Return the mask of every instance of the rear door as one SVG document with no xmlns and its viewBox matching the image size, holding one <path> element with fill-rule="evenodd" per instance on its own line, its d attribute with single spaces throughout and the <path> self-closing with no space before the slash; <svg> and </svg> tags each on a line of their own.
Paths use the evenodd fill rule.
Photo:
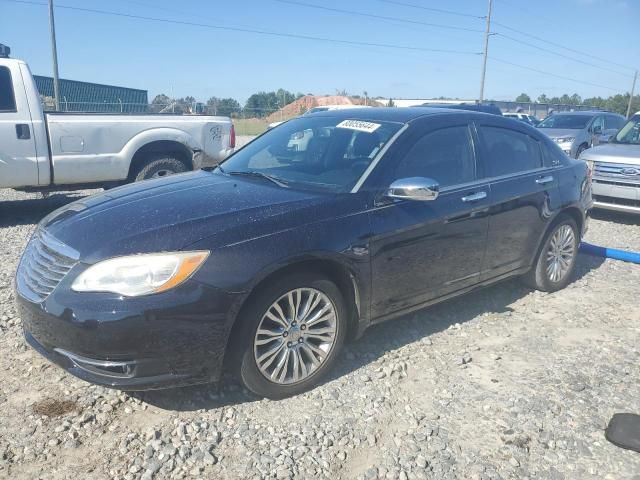
<svg viewBox="0 0 640 480">
<path fill-rule="evenodd" d="M 38 185 L 38 160 L 32 122 L 20 71 L 17 63 L 13 62 L 6 65 L 0 65 L 0 187 L 13 187 Z"/>
<path fill-rule="evenodd" d="M 373 232 L 371 243 L 372 263 L 372 317 L 379 317 L 417 305 L 478 282 L 482 268 L 488 224 L 486 213 L 486 202 L 490 192 L 486 183 L 478 180 L 471 128 L 464 115 L 453 116 L 435 121 L 428 119 L 414 122 L 393 155 L 386 158 L 376 170 L 382 191 L 396 180 L 413 177 L 429 177 L 440 183 L 440 196 L 432 201 L 393 200 L 380 197 L 371 215 Z"/>
<path fill-rule="evenodd" d="M 487 176 L 491 191 L 489 202 L 489 230 L 483 278 L 493 278 L 527 266 L 532 262 L 532 253 L 536 250 L 539 239 L 544 232 L 552 213 L 552 206 L 559 201 L 557 185 L 559 181 L 554 174 L 554 166 L 544 161 L 541 146 L 537 138 L 528 132 L 528 128 L 515 125 L 506 125 L 502 122 L 494 122 L 489 119 L 477 123 L 481 156 Z"/>
</svg>

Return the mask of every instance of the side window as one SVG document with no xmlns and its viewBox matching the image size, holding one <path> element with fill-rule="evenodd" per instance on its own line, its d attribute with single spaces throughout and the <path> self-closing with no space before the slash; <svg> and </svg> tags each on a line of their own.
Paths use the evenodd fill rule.
<svg viewBox="0 0 640 480">
<path fill-rule="evenodd" d="M 595 129 L 599 126 L 601 130 L 604 130 L 604 117 L 600 115 L 601 116 L 596 117 L 591 126 L 591 131 L 595 131 Z"/>
<path fill-rule="evenodd" d="M 617 117 L 617 116 L 610 115 L 605 118 L 605 129 L 610 130 L 617 130 L 621 129 L 623 125 L 624 127 L 625 121 L 625 119 Z"/>
<path fill-rule="evenodd" d="M 494 177 L 528 171 L 543 167 L 539 142 L 526 134 L 513 130 L 498 127 L 480 126 L 479 131 L 488 155 L 488 164 L 489 176 Z"/>
<path fill-rule="evenodd" d="M 414 177 L 426 177 L 434 179 L 443 187 L 472 182 L 475 178 L 475 161 L 468 126 L 457 126 L 440 129 L 427 134 L 418 140 L 400 162 L 396 171 L 395 179 Z"/>
<path fill-rule="evenodd" d="M 11 73 L 7 67 L 0 67 L 0 112 L 16 112 L 16 105 L 12 82 Z"/>
</svg>

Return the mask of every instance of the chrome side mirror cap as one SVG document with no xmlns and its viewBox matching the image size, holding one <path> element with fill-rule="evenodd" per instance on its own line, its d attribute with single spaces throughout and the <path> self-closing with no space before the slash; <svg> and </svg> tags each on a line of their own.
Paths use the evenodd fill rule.
<svg viewBox="0 0 640 480">
<path fill-rule="evenodd" d="M 436 199 L 439 194 L 439 186 L 438 182 L 430 178 L 420 177 L 411 177 L 397 180 L 393 182 L 384 195 L 389 198 L 416 201 L 431 201 Z"/>
</svg>

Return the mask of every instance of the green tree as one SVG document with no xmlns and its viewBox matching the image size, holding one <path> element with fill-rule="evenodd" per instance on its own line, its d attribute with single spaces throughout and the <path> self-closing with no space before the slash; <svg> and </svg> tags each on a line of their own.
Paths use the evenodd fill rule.
<svg viewBox="0 0 640 480">
<path fill-rule="evenodd" d="M 164 94 L 160 94 L 155 96 L 151 103 L 150 109 L 152 113 L 157 113 L 164 109 L 164 108 L 169 106 L 172 102 L 171 98 Z"/>
<path fill-rule="evenodd" d="M 392 98 L 390 98 L 387 103 L 386 106 L 389 107 L 395 107 L 395 104 Z"/>
<path fill-rule="evenodd" d="M 547 94 L 542 93 L 542 94 L 538 96 L 537 101 L 539 103 L 549 103 L 549 98 L 545 95 Z"/>
<path fill-rule="evenodd" d="M 241 111 L 241 107 L 238 101 L 232 98 L 224 98 L 220 99 L 216 97 L 211 97 L 207 102 L 209 113 L 216 115 L 225 116 L 233 116 Z"/>
<path fill-rule="evenodd" d="M 284 89 L 280 89 L 277 91 L 268 92 L 262 91 L 254 94 L 249 97 L 244 107 L 248 116 L 253 116 L 261 118 L 265 117 L 276 111 L 285 105 L 295 101 L 296 98 L 294 94 Z"/>
<path fill-rule="evenodd" d="M 521 103 L 531 103 L 531 99 L 529 95 L 525 93 L 522 93 L 516 97 L 515 101 Z"/>
</svg>

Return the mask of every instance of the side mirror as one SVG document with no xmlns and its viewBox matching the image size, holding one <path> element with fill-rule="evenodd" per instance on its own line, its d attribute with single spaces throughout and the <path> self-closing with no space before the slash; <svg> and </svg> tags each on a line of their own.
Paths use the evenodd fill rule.
<svg viewBox="0 0 640 480">
<path fill-rule="evenodd" d="M 418 177 L 412 177 L 397 180 L 393 182 L 387 190 L 385 196 L 389 198 L 418 201 L 431 201 L 436 199 L 439 194 L 439 186 L 438 182 L 430 178 Z"/>
<path fill-rule="evenodd" d="M 598 135 L 602 134 L 602 127 L 599 125 L 593 127 L 592 132 L 593 134 Z"/>
</svg>

